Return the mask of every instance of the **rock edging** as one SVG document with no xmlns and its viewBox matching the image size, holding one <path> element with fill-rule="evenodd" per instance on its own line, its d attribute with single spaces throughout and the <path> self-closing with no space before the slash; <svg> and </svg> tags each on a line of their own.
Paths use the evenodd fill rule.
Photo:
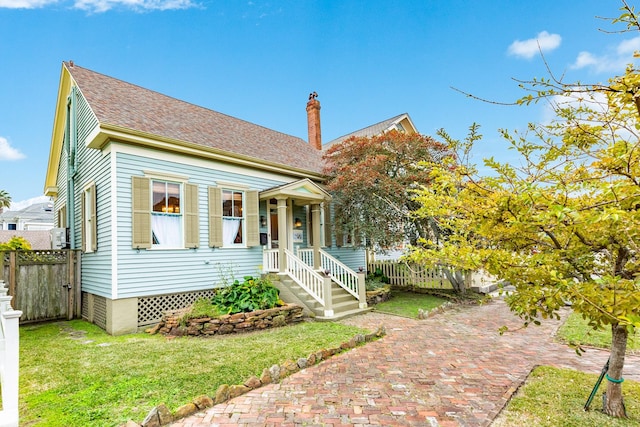
<svg viewBox="0 0 640 427">
<path fill-rule="evenodd" d="M 344 351 L 354 348 L 359 345 L 369 342 L 386 335 L 386 328 L 382 324 L 375 332 L 368 334 L 358 334 L 346 342 L 335 348 L 319 350 L 295 361 L 289 359 L 280 365 L 276 365 L 263 369 L 261 377 L 251 376 L 243 384 L 233 385 L 221 384 L 213 396 L 202 395 L 172 412 L 163 404 L 154 407 L 140 424 L 130 421 L 120 427 L 160 427 L 186 417 L 197 412 L 239 396 L 249 391 L 271 383 L 276 383 L 287 376 L 318 363 Z"/>
<path fill-rule="evenodd" d="M 366 292 L 366 297 L 368 306 L 372 306 L 379 303 L 384 302 L 390 299 L 391 288 L 389 286 L 385 286 L 376 290 Z"/>
<path fill-rule="evenodd" d="M 184 310 L 179 310 L 166 312 L 159 324 L 147 331 L 151 333 L 160 333 L 171 336 L 206 336 L 248 332 L 282 326 L 302 321 L 304 316 L 302 307 L 295 304 L 288 304 L 284 306 L 250 312 L 230 314 L 213 318 L 209 317 L 195 318 L 183 320 Z"/>
</svg>

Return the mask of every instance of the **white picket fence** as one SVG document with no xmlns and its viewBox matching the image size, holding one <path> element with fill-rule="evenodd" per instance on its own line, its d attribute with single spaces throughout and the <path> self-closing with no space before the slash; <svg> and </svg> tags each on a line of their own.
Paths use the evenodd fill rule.
<svg viewBox="0 0 640 427">
<path fill-rule="evenodd" d="M 18 427 L 19 423 L 18 401 L 19 389 L 18 378 L 19 380 L 19 319 L 22 313 L 21 311 L 13 310 L 11 306 L 11 300 L 13 297 L 7 295 L 8 290 L 5 286 L 4 281 L 0 281 L 0 382 L 2 393 L 0 416 L 0 427 Z"/>
</svg>

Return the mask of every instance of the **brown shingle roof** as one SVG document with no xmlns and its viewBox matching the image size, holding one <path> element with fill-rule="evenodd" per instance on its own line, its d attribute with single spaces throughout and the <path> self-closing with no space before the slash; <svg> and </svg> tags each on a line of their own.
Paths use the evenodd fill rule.
<svg viewBox="0 0 640 427">
<path fill-rule="evenodd" d="M 320 173 L 322 169 L 322 152 L 315 149 L 300 138 L 288 135 L 211 110 L 182 101 L 75 65 L 64 63 L 101 124 L 108 124 L 163 137 L 195 144 L 220 150 L 232 155 L 237 154 L 311 172 Z"/>
</svg>

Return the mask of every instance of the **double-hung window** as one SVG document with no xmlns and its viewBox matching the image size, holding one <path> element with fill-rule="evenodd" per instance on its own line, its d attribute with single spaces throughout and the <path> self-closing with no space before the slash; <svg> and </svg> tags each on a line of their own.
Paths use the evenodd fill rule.
<svg viewBox="0 0 640 427">
<path fill-rule="evenodd" d="M 257 190 L 244 189 L 238 185 L 236 189 L 231 185 L 227 187 L 212 186 L 208 188 L 209 218 L 209 247 L 250 247 L 259 246 L 259 219 L 258 214 L 259 208 L 258 194 Z"/>
<path fill-rule="evenodd" d="M 177 248 L 184 247 L 183 232 L 183 222 L 181 204 L 181 183 L 157 180 L 152 180 L 152 201 L 151 224 L 153 246 L 160 248 Z"/>
<path fill-rule="evenodd" d="M 151 177 L 132 176 L 132 248 L 137 249 L 166 249 L 195 248 L 199 247 L 199 228 L 198 185 L 186 182 L 188 178 L 172 180 L 170 176 L 165 179 L 161 174 L 154 173 Z"/>
<path fill-rule="evenodd" d="M 242 245 L 245 243 L 243 235 L 245 235 L 244 228 L 245 223 L 244 216 L 244 192 L 233 190 L 222 190 L 222 208 L 223 230 L 223 242 L 224 246 Z"/>
</svg>

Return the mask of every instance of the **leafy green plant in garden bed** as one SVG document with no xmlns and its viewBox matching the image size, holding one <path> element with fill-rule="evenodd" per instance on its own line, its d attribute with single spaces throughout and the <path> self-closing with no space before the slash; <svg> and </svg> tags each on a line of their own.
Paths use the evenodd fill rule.
<svg viewBox="0 0 640 427">
<path fill-rule="evenodd" d="M 383 274 L 381 269 L 377 268 L 375 271 L 367 275 L 365 279 L 365 286 L 367 291 L 373 291 L 384 287 L 389 285 L 390 281 L 388 277 Z"/>
<path fill-rule="evenodd" d="M 213 305 L 217 307 L 226 314 L 230 314 L 253 311 L 272 308 L 284 305 L 284 303 L 279 297 L 279 290 L 266 278 L 255 278 L 251 276 L 245 276 L 243 282 L 236 280 L 229 286 L 218 290 L 211 301 Z"/>
</svg>

